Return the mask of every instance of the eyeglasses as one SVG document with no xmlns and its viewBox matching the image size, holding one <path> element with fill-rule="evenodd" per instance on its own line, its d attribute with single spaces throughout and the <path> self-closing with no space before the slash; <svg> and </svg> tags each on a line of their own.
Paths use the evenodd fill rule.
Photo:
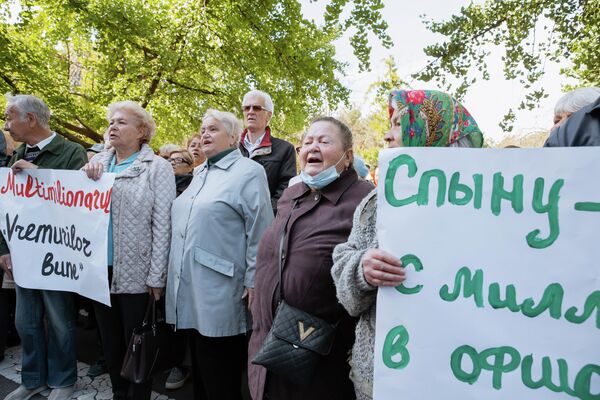
<svg viewBox="0 0 600 400">
<path fill-rule="evenodd" d="M 186 160 L 180 157 L 176 157 L 174 158 L 169 158 L 168 161 L 173 164 L 179 164 L 184 163 L 189 164 Z"/>
<path fill-rule="evenodd" d="M 263 111 L 268 111 L 265 107 L 258 105 L 243 105 L 242 108 L 243 112 L 256 111 L 254 112 Z"/>
</svg>

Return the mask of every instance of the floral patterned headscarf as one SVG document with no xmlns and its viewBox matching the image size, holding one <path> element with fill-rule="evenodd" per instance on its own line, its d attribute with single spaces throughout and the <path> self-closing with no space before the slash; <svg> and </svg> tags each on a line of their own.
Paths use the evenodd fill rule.
<svg viewBox="0 0 600 400">
<path fill-rule="evenodd" d="M 483 135 L 474 119 L 466 109 L 460 103 L 447 93 L 433 90 L 393 90 L 390 94 L 388 105 L 390 118 L 395 110 L 398 110 L 401 119 L 402 139 L 403 145 L 407 147 L 446 147 L 464 137 L 468 136 L 472 143 L 473 147 L 483 147 Z"/>
</svg>

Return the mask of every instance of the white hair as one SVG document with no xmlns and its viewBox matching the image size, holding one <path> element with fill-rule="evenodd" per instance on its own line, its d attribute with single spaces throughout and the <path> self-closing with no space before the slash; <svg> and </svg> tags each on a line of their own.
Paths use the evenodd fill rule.
<svg viewBox="0 0 600 400">
<path fill-rule="evenodd" d="M 213 109 L 209 109 L 204 113 L 203 119 L 210 117 L 214 118 L 223 124 L 228 134 L 235 139 L 236 144 L 239 142 L 243 127 L 241 120 L 237 118 L 234 114 L 230 112 L 220 111 Z"/>
<path fill-rule="evenodd" d="M 274 105 L 272 99 L 269 94 L 263 91 L 257 90 L 253 90 L 246 93 L 243 98 L 242 105 L 245 103 L 247 98 L 251 96 L 256 96 L 260 97 L 264 100 L 265 106 L 264 106 L 266 110 L 271 111 L 269 112 L 274 113 Z"/>
<path fill-rule="evenodd" d="M 49 129 L 49 122 L 51 115 L 51 113 L 48 107 L 44 102 L 44 101 L 37 97 L 32 95 L 17 95 L 13 96 L 9 94 L 6 94 L 7 106 L 15 109 L 19 114 L 21 121 L 25 120 L 28 113 L 33 114 L 41 127 Z"/>
<path fill-rule="evenodd" d="M 167 143 L 159 148 L 159 154 L 162 156 L 167 156 L 171 153 L 182 149 L 179 145 L 171 143 Z"/>
<path fill-rule="evenodd" d="M 124 111 L 132 115 L 136 121 L 136 127 L 142 131 L 144 135 L 142 138 L 142 143 L 150 143 L 156 132 L 156 124 L 151 114 L 137 103 L 133 101 L 123 101 L 110 104 L 107 111 L 107 120 L 109 121 L 116 112 L 120 111 Z"/>
<path fill-rule="evenodd" d="M 596 100 L 600 97 L 600 87 L 585 87 L 576 89 L 565 94 L 557 101 L 554 110 L 555 115 L 562 113 L 573 113 L 588 105 Z"/>
</svg>

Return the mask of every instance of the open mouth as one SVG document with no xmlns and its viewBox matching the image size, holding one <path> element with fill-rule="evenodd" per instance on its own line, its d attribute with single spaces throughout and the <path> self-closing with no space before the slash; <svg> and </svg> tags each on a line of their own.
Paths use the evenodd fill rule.
<svg viewBox="0 0 600 400">
<path fill-rule="evenodd" d="M 307 162 L 309 164 L 320 163 L 322 162 L 321 158 L 313 155 L 309 156 L 308 155 Z"/>
</svg>

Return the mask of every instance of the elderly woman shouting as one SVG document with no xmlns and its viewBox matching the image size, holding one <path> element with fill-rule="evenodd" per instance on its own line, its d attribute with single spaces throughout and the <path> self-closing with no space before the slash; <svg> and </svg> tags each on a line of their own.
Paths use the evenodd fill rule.
<svg viewBox="0 0 600 400">
<path fill-rule="evenodd" d="M 302 182 L 292 185 L 284 191 L 279 201 L 276 219 L 261 241 L 257 261 L 256 296 L 252 309 L 254 325 L 249 347 L 249 358 L 253 359 L 258 354 L 262 353 L 261 348 L 273 324 L 275 311 L 280 300 L 294 307 L 336 326 L 329 353 L 319 358 L 313 371 L 296 371 L 313 375 L 308 384 L 293 382 L 293 377 L 255 364 L 249 364 L 249 384 L 253 400 L 272 399 L 346 400 L 354 398 L 354 390 L 349 378 L 348 353 L 353 343 L 355 322 L 338 302 L 330 272 L 334 247 L 346 240 L 351 230 L 353 212 L 363 197 L 371 191 L 372 185 L 359 179 L 353 167 L 352 135 L 348 127 L 334 118 L 325 117 L 314 120 L 304 136 L 299 155 Z M 308 337 L 311 328 L 307 327 L 299 336 Z"/>
<path fill-rule="evenodd" d="M 337 246 L 333 254 L 334 265 L 331 272 L 337 289 L 339 301 L 351 315 L 360 317 L 356 330 L 356 340 L 352 350 L 351 367 L 351 378 L 354 382 L 357 400 L 371 399 L 373 390 L 373 362 L 377 287 L 383 286 L 397 286 L 405 280 L 405 274 L 400 260 L 391 254 L 378 248 L 376 233 L 376 191 L 374 190 L 360 204 L 354 214 L 352 231 L 347 242 Z M 397 90 L 390 93 L 389 104 L 391 128 L 384 138 L 390 148 L 401 147 L 482 147 L 483 137 L 475 121 L 462 105 L 446 93 L 430 90 L 419 90 L 413 91 Z"/>
<path fill-rule="evenodd" d="M 241 121 L 229 112 L 208 110 L 203 118 L 201 130 L 201 147 L 208 160 L 196 172 L 192 181 L 185 192 L 174 201 L 172 209 L 173 233 L 166 294 L 167 320 L 178 328 L 188 330 L 192 352 L 194 398 L 213 400 L 241 399 L 242 374 L 247 354 L 247 333 L 250 329 L 248 308 L 253 300 L 256 253 L 259 241 L 273 217 L 265 172 L 261 165 L 242 156 L 237 146 L 242 128 Z"/>
<path fill-rule="evenodd" d="M 148 144 L 155 133 L 156 125 L 150 114 L 135 102 L 125 101 L 111 104 L 108 108 L 109 127 L 106 134 L 110 145 L 109 149 L 94 156 L 83 169 L 91 179 L 98 179 L 103 172 L 114 172 L 116 176 L 113 188 L 108 239 L 108 272 L 110 283 L 112 308 L 99 303 L 94 304 L 99 329 L 112 385 L 114 399 L 127 399 L 131 393 L 133 399 L 151 399 L 151 381 L 139 384 L 131 384 L 120 376 L 121 366 L 133 329 L 141 325 L 150 294 L 158 299 L 165 285 L 171 231 L 170 212 L 175 193 L 175 181 L 170 163 L 155 154 Z"/>
</svg>

